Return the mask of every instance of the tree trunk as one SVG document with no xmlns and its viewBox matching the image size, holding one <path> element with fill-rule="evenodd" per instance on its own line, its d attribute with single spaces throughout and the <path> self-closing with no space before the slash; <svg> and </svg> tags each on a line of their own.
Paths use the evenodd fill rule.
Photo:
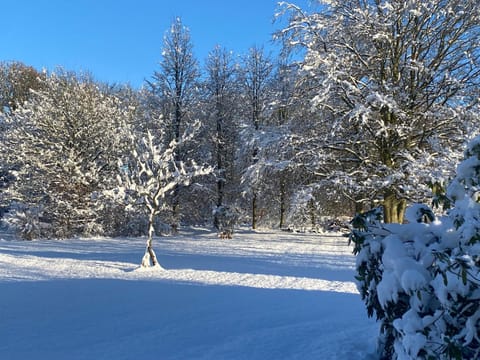
<svg viewBox="0 0 480 360">
<path fill-rule="evenodd" d="M 354 206 L 354 216 L 355 216 L 364 212 L 364 207 L 363 202 L 354 200 L 353 202 Z"/>
<path fill-rule="evenodd" d="M 221 179 L 217 181 L 218 198 L 217 199 L 217 210 L 220 209 L 223 205 L 223 193 L 224 195 L 223 186 L 223 180 Z M 219 230 L 220 230 L 220 221 L 218 212 L 216 211 L 214 215 L 213 223 L 215 228 Z"/>
<path fill-rule="evenodd" d="M 155 231 L 154 225 L 155 215 L 155 210 L 151 209 L 149 216 L 149 223 L 148 236 L 145 253 L 142 259 L 141 267 L 149 267 L 153 266 L 156 267 L 160 267 L 154 251 L 152 246 L 153 238 Z"/>
<path fill-rule="evenodd" d="M 172 215 L 171 226 L 171 230 L 175 233 L 178 231 L 180 223 L 180 203 L 179 199 L 180 193 L 180 185 L 176 184 L 173 191 L 172 204 Z"/>
<path fill-rule="evenodd" d="M 312 229 L 313 231 L 316 227 L 316 222 L 315 205 L 313 199 L 309 200 L 307 205 Z"/>
<path fill-rule="evenodd" d="M 256 229 L 257 225 L 257 196 L 255 192 L 254 193 L 252 199 L 252 229 Z"/>
<path fill-rule="evenodd" d="M 256 186 L 252 186 L 252 194 L 253 192 L 252 199 L 252 229 L 256 229 L 257 225 L 257 193 L 255 187 Z M 258 162 L 258 148 L 255 147 L 252 156 L 252 163 L 255 164 Z"/>
<path fill-rule="evenodd" d="M 282 229 L 285 225 L 286 202 L 286 186 L 285 181 L 283 173 L 281 176 L 280 185 L 280 215 L 279 228 Z"/>
<path fill-rule="evenodd" d="M 224 190 L 226 179 L 226 170 L 224 167 L 223 159 L 225 150 L 224 147 L 224 137 L 222 131 L 222 120 L 217 118 L 217 167 L 218 171 L 217 188 L 217 207 L 223 206 Z"/>
<path fill-rule="evenodd" d="M 181 135 L 181 126 L 183 114 L 182 113 L 183 104 L 182 103 L 182 85 L 180 79 L 180 74 L 176 73 L 175 76 L 175 81 L 176 93 L 175 104 L 174 127 L 174 133 L 176 144 L 180 143 Z M 172 230 L 175 231 L 179 228 L 180 216 L 180 187 L 177 183 L 173 191 L 172 208 Z M 177 146 L 175 149 L 174 160 L 178 167 L 179 163 L 180 164 L 182 157 Z"/>
<path fill-rule="evenodd" d="M 398 198 L 394 191 L 390 190 L 386 190 L 384 196 L 383 207 L 384 205 L 384 223 L 402 223 L 403 221 L 407 203 L 405 199 Z"/>
</svg>

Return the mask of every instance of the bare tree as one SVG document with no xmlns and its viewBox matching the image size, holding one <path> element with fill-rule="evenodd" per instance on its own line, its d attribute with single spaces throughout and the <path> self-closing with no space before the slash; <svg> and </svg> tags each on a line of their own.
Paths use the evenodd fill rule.
<svg viewBox="0 0 480 360">
<path fill-rule="evenodd" d="M 145 134 L 132 132 L 130 140 L 132 145 L 131 152 L 119 163 L 122 174 L 120 186 L 117 191 L 117 195 L 131 203 L 141 202 L 148 215 L 148 235 L 145 253 L 142 260 L 142 267 L 160 266 L 153 248 L 153 239 L 155 232 L 155 221 L 157 217 L 166 206 L 166 196 L 174 191 L 180 185 L 189 185 L 195 177 L 208 174 L 212 171 L 210 167 L 197 165 L 193 160 L 177 161 L 176 156 L 176 151 L 179 146 L 193 139 L 200 126 L 198 122 L 183 133 L 178 141 L 174 139 L 166 144 L 165 139 L 169 134 L 164 130 L 155 137 L 149 130 Z"/>
<path fill-rule="evenodd" d="M 259 131 L 264 118 L 266 117 L 264 113 L 267 108 L 269 97 L 268 87 L 272 72 L 273 67 L 269 58 L 265 53 L 263 48 L 254 46 L 250 48 L 248 53 L 243 60 L 243 72 L 242 76 L 243 84 L 243 89 L 248 111 L 246 115 L 251 119 L 251 123 L 255 131 Z M 251 188 L 251 206 L 252 228 L 255 229 L 257 225 L 257 198 L 258 196 L 256 188 Z M 254 144 L 252 151 L 252 163 L 258 162 L 258 150 Z"/>
<path fill-rule="evenodd" d="M 237 92 L 235 88 L 237 78 L 236 75 L 237 71 L 234 63 L 232 53 L 217 45 L 209 54 L 206 63 L 206 67 L 207 77 L 205 81 L 205 85 L 207 92 L 207 108 L 215 128 L 214 133 L 214 151 L 217 179 L 216 183 L 217 187 L 217 194 L 216 205 L 218 209 L 225 205 L 226 189 L 227 183 L 232 183 L 231 173 L 232 175 L 234 164 L 234 150 L 236 138 L 236 130 L 234 122 L 235 111 L 236 107 L 235 102 Z M 218 213 L 215 211 L 214 224 L 218 229 L 219 224 Z"/>
<path fill-rule="evenodd" d="M 264 113 L 268 105 L 269 97 L 268 86 L 271 78 L 273 67 L 271 60 L 265 53 L 264 48 L 255 46 L 250 48 L 247 54 L 243 59 L 243 77 L 242 75 L 244 93 L 248 107 L 248 114 L 255 129 L 255 130 L 259 130 L 262 122 L 266 117 Z"/>
</svg>

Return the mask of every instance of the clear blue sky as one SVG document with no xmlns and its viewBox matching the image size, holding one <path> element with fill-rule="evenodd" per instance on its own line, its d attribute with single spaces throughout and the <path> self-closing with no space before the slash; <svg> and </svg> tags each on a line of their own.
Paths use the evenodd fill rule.
<svg viewBox="0 0 480 360">
<path fill-rule="evenodd" d="M 238 54 L 244 53 L 253 45 L 263 45 L 268 49 L 272 32 L 281 25 L 272 24 L 278 0 L 0 0 L 1 22 L 0 61 L 18 60 L 40 69 L 45 68 L 50 70 L 59 65 L 69 70 L 90 71 L 96 79 L 109 82 L 128 83 L 134 86 L 140 86 L 146 78 L 150 78 L 160 61 L 163 36 L 176 16 L 182 17 L 183 24 L 190 28 L 195 55 L 202 62 L 215 45 L 219 44 Z M 292 1 L 303 7 L 307 7 L 308 0 Z"/>
</svg>

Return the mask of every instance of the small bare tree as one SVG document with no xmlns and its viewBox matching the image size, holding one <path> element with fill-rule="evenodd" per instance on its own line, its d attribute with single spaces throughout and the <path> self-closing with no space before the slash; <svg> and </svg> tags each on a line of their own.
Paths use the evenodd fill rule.
<svg viewBox="0 0 480 360">
<path fill-rule="evenodd" d="M 155 221 L 157 217 L 167 206 L 165 200 L 166 196 L 174 191 L 180 185 L 189 185 L 194 178 L 211 173 L 212 169 L 209 167 L 198 165 L 192 160 L 177 161 L 176 156 L 179 147 L 193 139 L 200 126 L 200 122 L 196 122 L 184 131 L 177 142 L 175 138 L 169 142 L 164 142 L 167 134 L 164 130 L 156 137 L 149 131 L 145 134 L 138 135 L 134 133 L 131 138 L 133 147 L 130 156 L 124 161 L 120 161 L 120 167 L 122 175 L 120 178 L 122 194 L 127 195 L 130 201 L 136 202 L 140 200 L 148 213 L 148 235 L 145 253 L 141 262 L 142 267 L 160 266 L 153 248 L 153 239 L 155 232 Z"/>
</svg>

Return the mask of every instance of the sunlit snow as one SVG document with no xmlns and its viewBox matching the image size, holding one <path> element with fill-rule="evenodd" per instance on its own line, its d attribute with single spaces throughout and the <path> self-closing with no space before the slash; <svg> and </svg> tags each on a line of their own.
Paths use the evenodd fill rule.
<svg viewBox="0 0 480 360">
<path fill-rule="evenodd" d="M 140 269 L 139 262 L 144 250 L 144 239 L 134 238 L 110 239 L 75 239 L 63 241 L 18 241 L 5 234 L 0 243 L 0 319 L 0 359 L 136 359 L 146 357 L 165 359 L 368 359 L 373 358 L 377 328 L 373 320 L 368 318 L 353 281 L 355 262 L 346 238 L 338 235 L 303 234 L 272 231 L 266 232 L 239 231 L 232 240 L 218 239 L 210 229 L 184 229 L 179 235 L 155 239 L 156 251 L 163 269 Z"/>
</svg>

